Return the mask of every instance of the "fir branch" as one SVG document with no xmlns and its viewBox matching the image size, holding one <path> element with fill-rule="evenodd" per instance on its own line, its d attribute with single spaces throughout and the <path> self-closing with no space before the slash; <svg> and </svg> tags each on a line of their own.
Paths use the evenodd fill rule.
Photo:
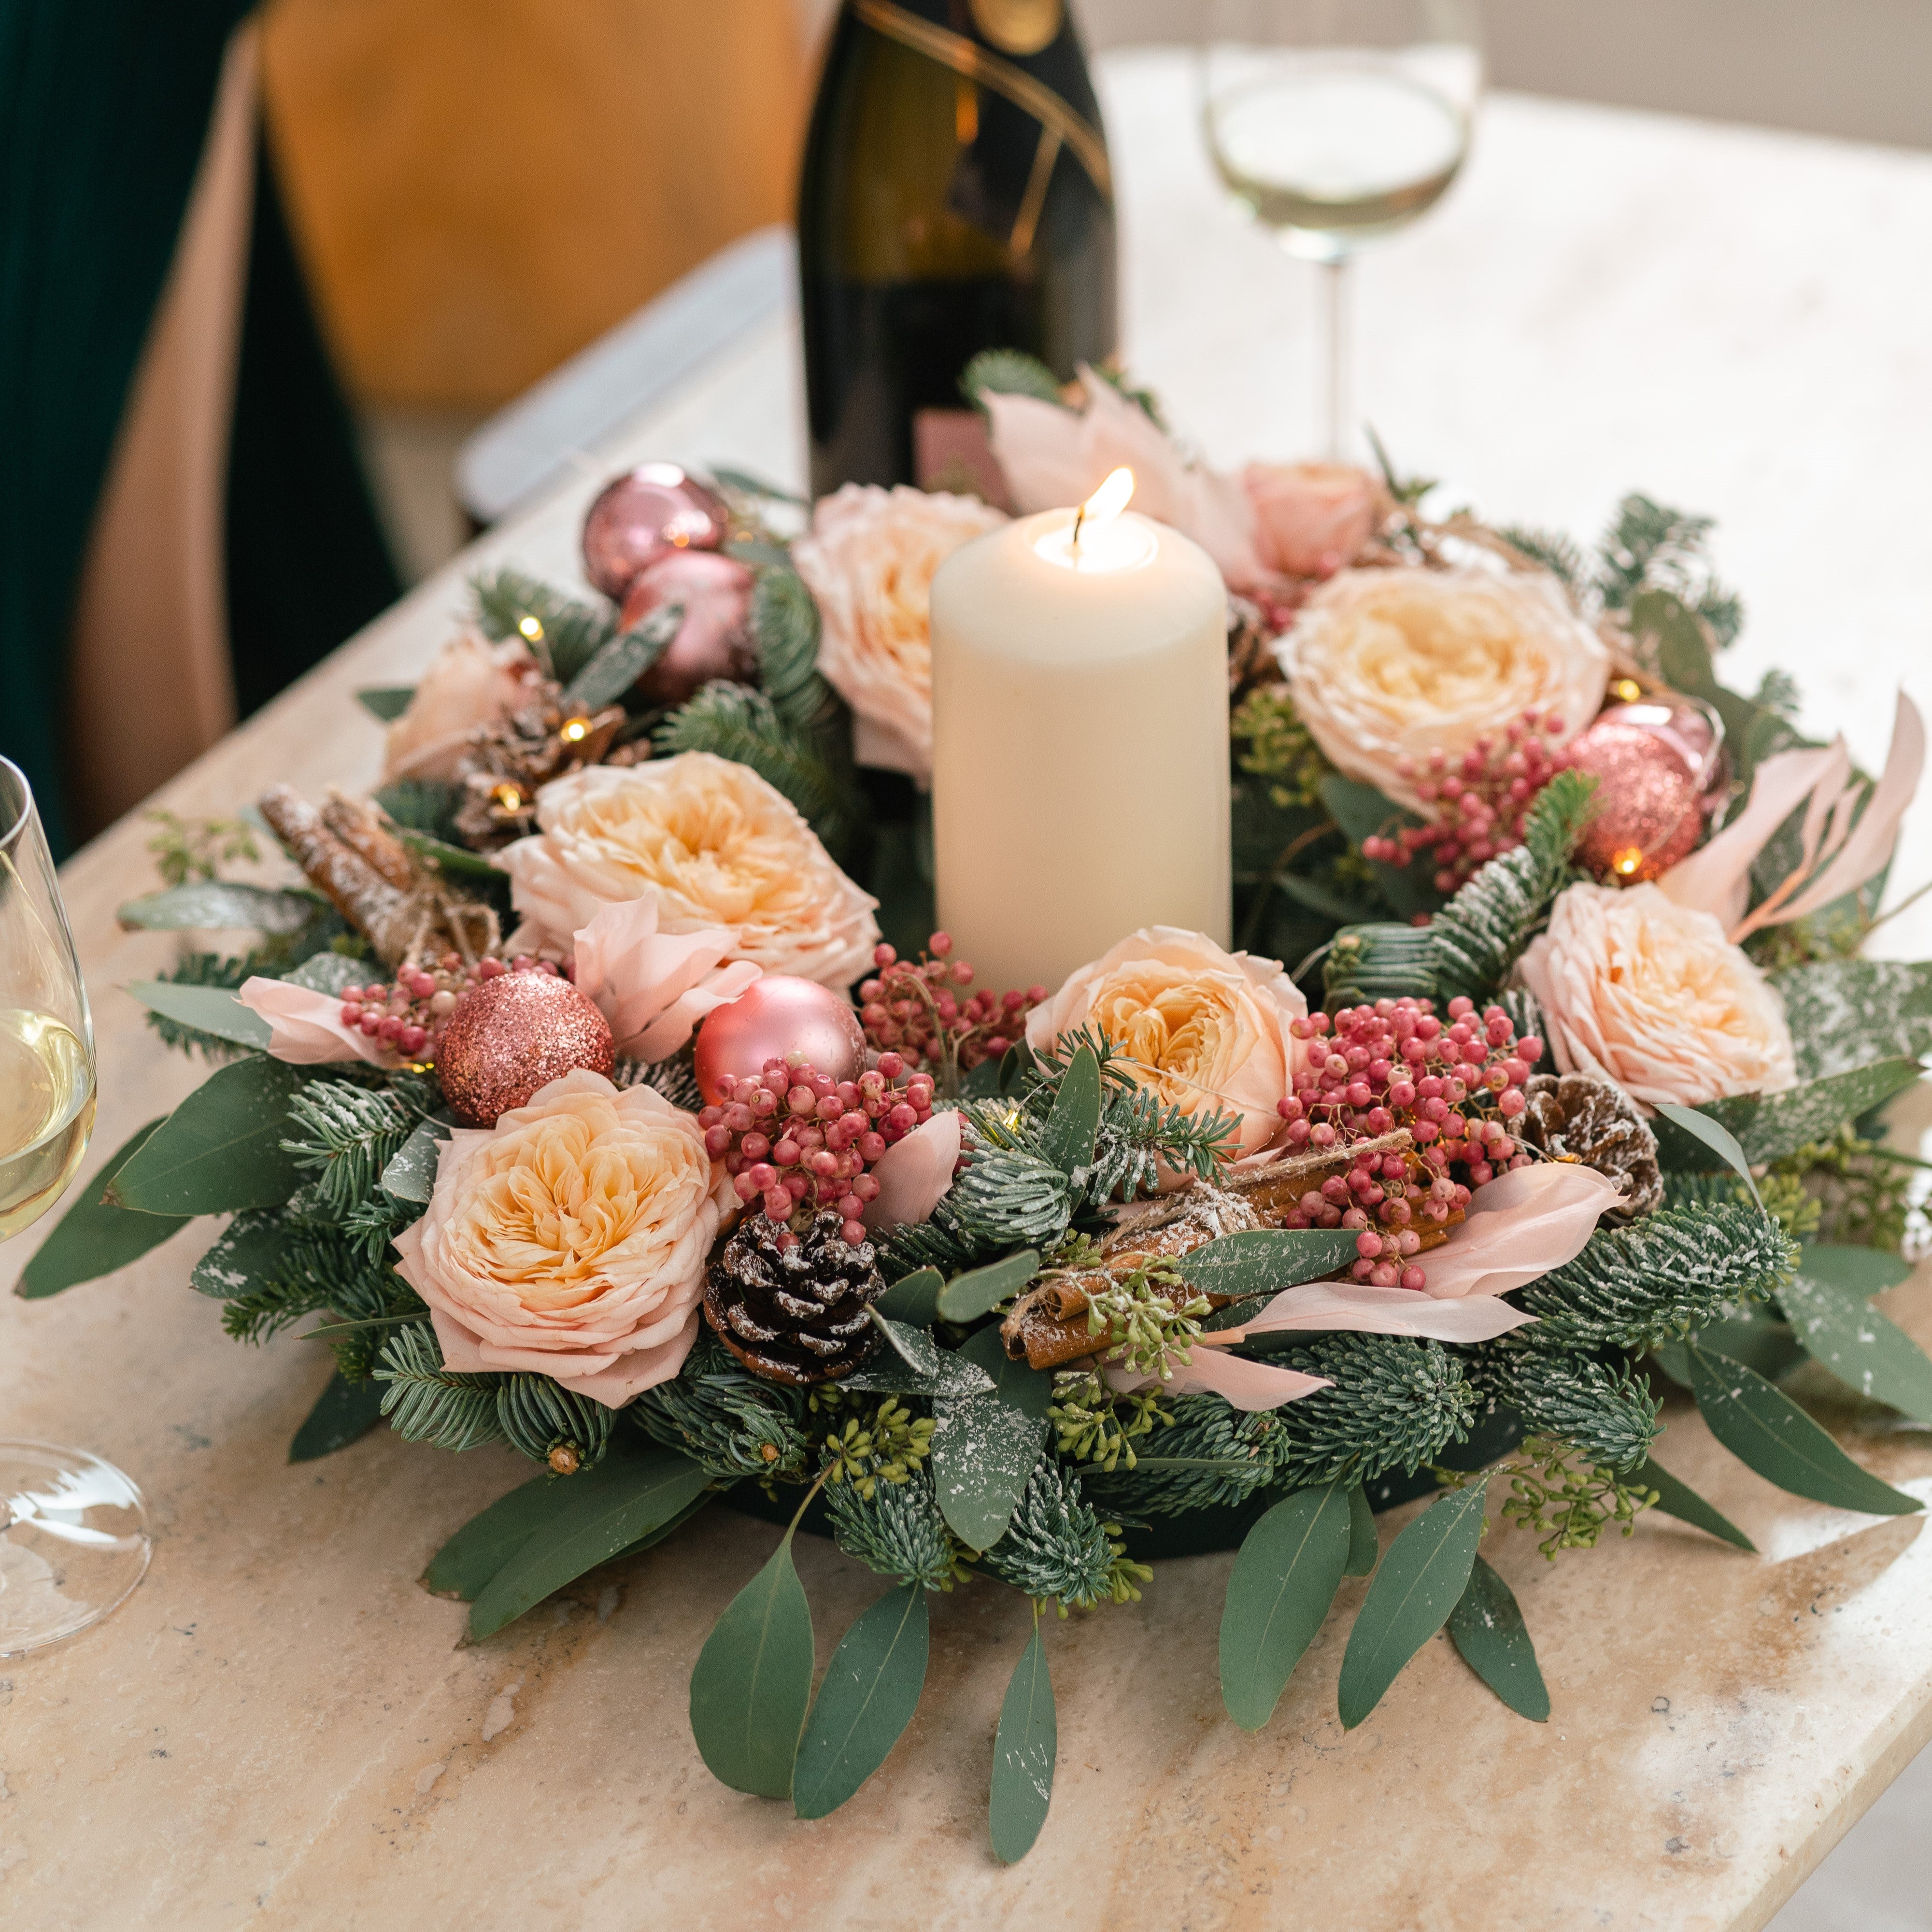
<svg viewBox="0 0 1932 1932">
<path fill-rule="evenodd" d="M 975 1136 L 969 1136 L 969 1163 L 954 1183 L 946 1200 L 951 1226 L 970 1244 L 974 1252 L 1027 1246 L 1049 1247 L 1057 1244 L 1069 1226 L 1076 1200 L 1068 1178 L 1053 1162 L 1024 1149 L 971 1145 Z"/>
<path fill-rule="evenodd" d="M 1337 1334 L 1266 1358 L 1333 1384 L 1274 1412 L 1288 1438 L 1276 1454 L 1276 1481 L 1289 1489 L 1341 1479 L 1366 1483 L 1397 1466 L 1409 1473 L 1438 1459 L 1444 1448 L 1466 1438 L 1474 1412 L 1476 1397 L 1459 1360 L 1437 1342 L 1369 1334 Z"/>
<path fill-rule="evenodd" d="M 1445 997 L 1462 994 L 1480 1000 L 1499 987 L 1572 876 L 1569 858 L 1593 807 L 1594 778 L 1568 770 L 1556 774 L 1540 793 L 1525 818 L 1522 844 L 1487 863 L 1454 895 L 1429 925 L 1438 986 Z"/>
<path fill-rule="evenodd" d="M 430 1108 L 419 1104 L 423 1096 L 415 1086 L 400 1083 L 373 1088 L 354 1079 L 323 1077 L 307 1082 L 290 1104 L 289 1117 L 296 1131 L 280 1144 L 299 1168 L 316 1172 L 320 1197 L 340 1216 L 368 1200 L 377 1187 L 382 1173 Z"/>
<path fill-rule="evenodd" d="M 1596 1466 L 1624 1472 L 1641 1466 L 1659 1431 L 1660 1403 L 1645 1381 L 1620 1362 L 1613 1364 L 1590 1354 L 1523 1346 L 1508 1346 L 1508 1337 L 1480 1347 L 1468 1365 L 1473 1381 L 1521 1416 L 1529 1432 L 1575 1444 Z"/>
<path fill-rule="evenodd" d="M 752 594 L 752 617 L 759 664 L 759 682 L 779 721 L 794 730 L 811 736 L 823 736 L 838 718 L 840 702 L 817 668 L 821 628 L 818 608 L 800 576 L 789 568 L 772 568 L 760 572 Z"/>
<path fill-rule="evenodd" d="M 1502 526 L 1496 533 L 1516 550 L 1554 575 L 1574 594 L 1586 590 L 1588 562 L 1580 546 L 1566 535 L 1515 525 Z"/>
<path fill-rule="evenodd" d="M 496 1425 L 511 1445 L 531 1460 L 568 1473 L 596 1466 L 608 1450 L 616 1412 L 604 1403 L 563 1388 L 548 1376 L 530 1372 L 496 1377 Z M 569 1459 L 566 1464 L 552 1462 L 560 1451 Z"/>
<path fill-rule="evenodd" d="M 658 748 L 668 754 L 703 750 L 750 767 L 791 802 L 836 857 L 849 845 L 854 827 L 848 789 L 817 742 L 782 720 L 767 694 L 721 680 L 708 684 L 656 728 Z"/>
<path fill-rule="evenodd" d="M 615 623 L 609 611 L 581 602 L 522 572 L 506 568 L 473 578 L 471 584 L 476 621 L 487 637 L 496 640 L 520 637 L 550 677 L 560 684 L 568 684 L 615 634 Z"/>
<path fill-rule="evenodd" d="M 1059 380 L 1046 363 L 1026 352 L 1010 349 L 989 348 L 976 353 L 968 363 L 959 380 L 960 391 L 967 400 L 983 413 L 986 410 L 985 397 L 988 393 L 1018 394 L 1064 407 Z"/>
<path fill-rule="evenodd" d="M 1069 1609 L 1139 1599 L 1138 1584 L 1150 1578 L 1150 1569 L 1127 1560 L 1115 1526 L 1103 1521 L 1082 1498 L 1080 1478 L 1051 1457 L 1041 1457 L 1030 1477 L 1004 1534 L 984 1556 L 985 1565 L 1002 1580 L 1037 1600 L 1057 1600 L 1063 1617 Z"/>
<path fill-rule="evenodd" d="M 902 1483 L 878 1482 L 867 1495 L 851 1483 L 829 1486 L 824 1493 L 836 1540 L 841 1550 L 896 1583 L 918 1585 L 926 1589 L 948 1591 L 967 1574 L 962 1550 L 952 1534 L 939 1508 L 932 1473 L 922 1468 Z"/>
<path fill-rule="evenodd" d="M 1599 1229 L 1580 1255 L 1521 1290 L 1522 1305 L 1539 1321 L 1504 1339 L 1521 1348 L 1588 1353 L 1608 1346 L 1635 1354 L 1685 1336 L 1727 1307 L 1766 1300 L 1796 1273 L 1800 1251 L 1775 1220 L 1736 1202 L 1660 1211 L 1621 1229 Z"/>
<path fill-rule="evenodd" d="M 1201 1508 L 1238 1504 L 1276 1478 L 1279 1453 L 1286 1451 L 1290 1441 L 1275 1411 L 1238 1412 L 1218 1394 L 1197 1394 L 1179 1396 L 1166 1419 L 1171 1426 L 1131 1471 L 1113 1475 L 1099 1469 L 1083 1478 L 1088 1492 L 1100 1505 L 1153 1514 L 1181 1515 Z"/>
<path fill-rule="evenodd" d="M 496 1386 L 501 1378 L 491 1374 L 459 1374 L 445 1368 L 433 1329 L 425 1322 L 397 1329 L 383 1342 L 374 1378 L 388 1384 L 381 1406 L 392 1426 L 404 1440 L 429 1442 L 436 1447 L 459 1452 L 504 1438 L 497 1412 Z"/>
<path fill-rule="evenodd" d="M 794 1482 L 805 1480 L 810 1450 L 800 1424 L 803 1404 L 795 1391 L 746 1375 L 706 1325 L 700 1324 L 697 1340 L 678 1376 L 646 1390 L 628 1412 L 653 1440 L 686 1454 L 721 1480 L 750 1476 Z"/>
</svg>

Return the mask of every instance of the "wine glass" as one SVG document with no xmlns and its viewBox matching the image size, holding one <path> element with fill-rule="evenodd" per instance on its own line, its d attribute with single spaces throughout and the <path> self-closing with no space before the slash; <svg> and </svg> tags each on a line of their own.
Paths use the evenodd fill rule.
<svg viewBox="0 0 1932 1932">
<path fill-rule="evenodd" d="M 51 858 L 26 777 L 11 762 L 0 758 L 0 1241 L 24 1230 L 54 1204 L 70 1184 L 88 1145 L 95 1112 L 94 1054 L 88 1002 Z M 121 1471 L 91 1453 L 20 1439 L 0 1438 L 0 1658 L 17 1655 L 77 1633 L 116 1608 L 140 1581 L 152 1551 L 139 1488 Z"/>
<path fill-rule="evenodd" d="M 1484 77 L 1480 20 L 1475 0 L 1208 0 L 1199 70 L 1203 128 L 1210 158 L 1237 210 L 1274 233 L 1286 251 L 1320 265 L 1324 337 L 1318 405 L 1329 460 L 1346 460 L 1348 423 L 1348 265 L 1356 250 L 1410 223 L 1435 204 L 1454 180 L 1466 154 Z"/>
</svg>

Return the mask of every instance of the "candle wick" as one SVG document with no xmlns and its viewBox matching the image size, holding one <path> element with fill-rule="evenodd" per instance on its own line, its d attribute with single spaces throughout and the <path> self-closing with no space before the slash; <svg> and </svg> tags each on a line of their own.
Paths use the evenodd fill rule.
<svg viewBox="0 0 1932 1932">
<path fill-rule="evenodd" d="M 1077 552 L 1079 544 L 1085 514 L 1085 506 L 1083 503 L 1077 510 L 1070 540 L 1070 548 Z"/>
</svg>

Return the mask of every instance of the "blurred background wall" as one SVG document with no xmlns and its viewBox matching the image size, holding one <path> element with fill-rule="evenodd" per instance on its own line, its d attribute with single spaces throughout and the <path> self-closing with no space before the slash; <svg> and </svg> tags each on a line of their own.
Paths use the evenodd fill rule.
<svg viewBox="0 0 1932 1932">
<path fill-rule="evenodd" d="M 464 436 L 487 415 L 733 238 L 788 215 L 820 40 L 837 0 L 268 0 L 262 55 L 270 128 L 324 324 L 364 426 L 368 452 L 405 571 L 418 575 L 450 554 L 465 535 L 448 484 L 451 458 Z M 1496 86 L 1879 141 L 1932 147 L 1932 3 L 1906 0 L 1484 0 Z M 1093 47 L 1193 38 L 1199 10 L 1194 0 L 1072 0 Z"/>
</svg>

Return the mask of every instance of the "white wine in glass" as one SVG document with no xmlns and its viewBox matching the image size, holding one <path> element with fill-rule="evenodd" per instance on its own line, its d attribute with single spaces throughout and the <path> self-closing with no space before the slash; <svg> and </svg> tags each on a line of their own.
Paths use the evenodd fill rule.
<svg viewBox="0 0 1932 1932">
<path fill-rule="evenodd" d="M 1456 177 L 1467 152 L 1482 79 L 1480 32 L 1472 0 L 1211 0 L 1201 70 L 1204 131 L 1211 162 L 1238 211 L 1274 232 L 1287 251 L 1322 265 L 1326 328 L 1320 411 L 1330 460 L 1344 459 L 1348 429 L 1346 295 L 1347 264 L 1354 251 L 1404 226 L 1435 205 Z"/>
<path fill-rule="evenodd" d="M 50 855 L 24 774 L 0 758 L 0 1241 L 21 1232 L 51 1208 L 70 1184 L 88 1144 L 95 1110 L 95 1066 L 89 1010 Z M 116 1608 L 141 1580 L 152 1550 L 142 1498 L 127 1475 L 90 1452 L 0 1436 L 0 1658 L 17 1655 L 75 1634 Z"/>
</svg>

